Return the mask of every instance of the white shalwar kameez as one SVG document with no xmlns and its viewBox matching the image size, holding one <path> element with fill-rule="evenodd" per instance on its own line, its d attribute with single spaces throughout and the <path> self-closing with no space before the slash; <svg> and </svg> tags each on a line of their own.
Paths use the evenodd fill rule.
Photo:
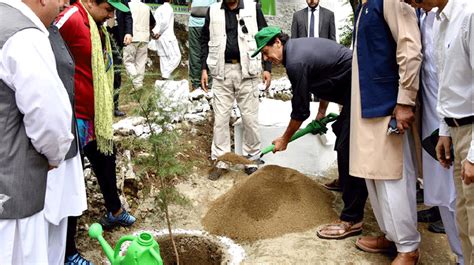
<svg viewBox="0 0 474 265">
<path fill-rule="evenodd" d="M 45 202 L 44 215 L 48 222 L 46 228 L 48 236 L 48 255 L 49 265 L 55 265 L 64 264 L 67 228 L 67 222 L 68 216 L 80 216 L 83 211 L 87 209 L 87 201 L 82 164 L 79 151 L 76 156 L 63 162 L 58 168 L 52 170 L 48 172 L 47 188 Z"/>
<path fill-rule="evenodd" d="M 58 166 L 63 159 L 69 148 L 73 136 L 70 128 L 72 112 L 67 93 L 57 73 L 55 60 L 48 37 L 48 32 L 45 26 L 30 8 L 21 1 L 0 0 L 17 9 L 32 21 L 40 30 L 32 28 L 23 30 L 17 33 L 8 40 L 0 51 L 0 79 L 4 81 L 6 85 L 15 90 L 17 106 L 24 115 L 24 121 L 26 132 L 36 150 L 42 153 L 47 158 L 50 165 Z M 20 219 L 0 219 L 0 264 L 5 265 L 11 264 L 15 265 L 30 264 L 48 264 L 48 234 L 45 228 L 48 223 L 43 210 L 31 216 Z M 52 120 L 51 112 L 55 114 Z"/>
<path fill-rule="evenodd" d="M 463 264 L 463 258 L 460 241 L 455 220 L 455 214 L 456 192 L 453 179 L 453 168 L 447 169 L 444 168 L 423 149 L 422 155 L 424 203 L 429 206 L 438 206 L 451 249 L 456 255 L 460 264 Z M 437 29 L 439 22 L 435 19 L 437 11 L 433 10 L 430 12 L 422 15 L 420 22 L 423 48 L 422 52 L 424 56 L 421 71 L 422 87 L 421 85 L 422 105 L 422 140 L 429 136 L 433 131 L 439 128 L 439 117 L 436 110 L 438 91 L 438 79 L 435 55 L 434 36 L 437 35 Z"/>
<path fill-rule="evenodd" d="M 154 12 L 154 17 L 156 21 L 156 27 L 152 30 L 154 34 L 160 34 L 159 38 L 155 40 L 157 52 L 160 58 L 160 68 L 161 74 L 163 78 L 168 79 L 173 71 L 178 67 L 181 60 L 181 54 L 179 46 L 174 31 L 174 15 L 173 10 L 171 6 L 167 1 Z"/>
</svg>

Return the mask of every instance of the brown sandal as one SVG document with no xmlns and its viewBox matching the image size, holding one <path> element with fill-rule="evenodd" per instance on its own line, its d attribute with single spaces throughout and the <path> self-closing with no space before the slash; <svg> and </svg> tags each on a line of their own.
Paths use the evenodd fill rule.
<svg viewBox="0 0 474 265">
<path fill-rule="evenodd" d="M 363 222 L 356 223 L 337 220 L 335 222 L 321 226 L 317 231 L 317 237 L 324 239 L 342 239 L 353 236 L 361 234 Z"/>
<path fill-rule="evenodd" d="M 342 191 L 342 188 L 340 184 L 339 179 L 336 179 L 328 183 L 323 184 L 322 186 L 327 189 L 331 191 L 335 191 L 340 192 Z"/>
</svg>

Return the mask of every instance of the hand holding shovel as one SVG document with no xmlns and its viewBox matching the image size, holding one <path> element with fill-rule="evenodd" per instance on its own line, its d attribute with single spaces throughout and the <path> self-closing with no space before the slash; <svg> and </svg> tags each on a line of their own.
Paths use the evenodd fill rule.
<svg viewBox="0 0 474 265">
<path fill-rule="evenodd" d="M 328 129 L 327 129 L 326 125 L 331 122 L 335 121 L 337 119 L 338 115 L 334 113 L 329 113 L 328 115 L 320 120 L 314 120 L 310 123 L 304 128 L 299 130 L 291 136 L 289 141 L 284 138 L 285 137 L 280 137 L 275 140 L 272 145 L 268 146 L 262 150 L 260 157 L 270 152 L 282 151 L 286 149 L 287 142 L 291 142 L 309 133 L 318 134 L 322 135 L 326 133 Z"/>
</svg>

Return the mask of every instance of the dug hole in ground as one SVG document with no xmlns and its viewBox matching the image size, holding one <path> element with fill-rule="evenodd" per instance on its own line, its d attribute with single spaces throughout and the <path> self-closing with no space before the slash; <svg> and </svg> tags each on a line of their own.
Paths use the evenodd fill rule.
<svg viewBox="0 0 474 265">
<path fill-rule="evenodd" d="M 212 112 L 208 112 L 208 118 L 185 126 L 177 126 L 183 133 L 182 141 L 192 146 L 192 151 L 183 151 L 183 155 L 187 159 L 197 162 L 188 177 L 176 179 L 175 184 L 176 189 L 187 198 L 189 203 L 184 205 L 171 204 L 170 208 L 173 227 L 191 235 L 191 239 L 179 240 L 178 245 L 192 248 L 201 246 L 218 254 L 213 259 L 191 260 L 184 264 L 218 264 L 221 247 L 216 247 L 212 244 L 218 236 L 229 238 L 242 247 L 245 253 L 235 250 L 242 258 L 241 264 L 390 264 L 392 258 L 381 254 L 370 254 L 356 249 L 354 244 L 357 237 L 353 237 L 342 240 L 323 240 L 316 237 L 316 230 L 319 225 L 337 220 L 342 205 L 340 193 L 327 192 L 320 184 L 331 180 L 337 177 L 336 154 L 333 150 L 334 137 L 329 126 L 329 130 L 325 137 L 306 135 L 289 144 L 287 151 L 275 154 L 269 153 L 262 158 L 266 162 L 260 170 L 250 176 L 245 175 L 241 167 L 235 167 L 217 181 L 209 181 L 207 177 L 212 164 L 209 160 L 210 144 L 212 137 Z M 123 191 L 131 205 L 131 211 L 137 218 L 137 222 L 131 228 L 117 228 L 112 231 L 104 233 L 104 237 L 113 247 L 120 237 L 142 231 L 152 231 L 157 241 L 169 252 L 169 243 L 160 241 L 161 231 L 167 228 L 162 215 L 150 195 L 139 195 L 146 190 L 147 194 L 156 194 L 158 183 L 144 183 L 136 185 L 134 192 L 126 189 Z M 273 139 L 281 135 L 288 124 L 291 110 L 291 102 L 262 98 L 259 117 L 262 148 L 271 143 Z M 422 234 L 421 257 L 421 264 L 453 264 L 454 260 L 450 252 L 445 235 L 434 234 L 427 231 L 427 224 L 420 224 L 419 228 Z M 78 233 L 78 247 L 83 255 L 98 264 L 107 264 L 106 258 L 98 243 L 88 237 L 85 230 L 88 224 L 97 220 L 100 216 L 99 206 L 89 204 L 89 210 L 81 220 L 81 229 Z M 368 202 L 367 205 L 363 235 L 379 235 L 380 233 Z M 241 140 L 241 129 L 238 123 L 234 126 L 236 153 L 240 152 L 238 147 Z M 100 198 L 97 205 L 102 203 L 97 189 L 88 191 L 88 197 Z M 210 243 L 194 239 L 207 233 L 211 235 Z M 317 112 L 318 103 L 314 102 L 311 106 L 312 118 Z M 331 104 L 327 112 L 338 112 L 338 106 Z M 223 264 L 229 263 L 229 258 L 223 258 Z M 202 254 L 200 250 L 188 253 Z M 126 167 L 133 171 L 133 164 Z"/>
</svg>

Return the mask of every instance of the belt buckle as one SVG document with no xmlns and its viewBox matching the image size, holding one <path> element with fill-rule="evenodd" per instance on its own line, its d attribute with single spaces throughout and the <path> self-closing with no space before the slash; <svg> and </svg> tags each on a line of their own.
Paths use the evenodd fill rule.
<svg viewBox="0 0 474 265">
<path fill-rule="evenodd" d="M 238 62 L 238 60 L 236 59 L 231 59 L 231 63 L 233 64 L 237 64 Z"/>
</svg>

